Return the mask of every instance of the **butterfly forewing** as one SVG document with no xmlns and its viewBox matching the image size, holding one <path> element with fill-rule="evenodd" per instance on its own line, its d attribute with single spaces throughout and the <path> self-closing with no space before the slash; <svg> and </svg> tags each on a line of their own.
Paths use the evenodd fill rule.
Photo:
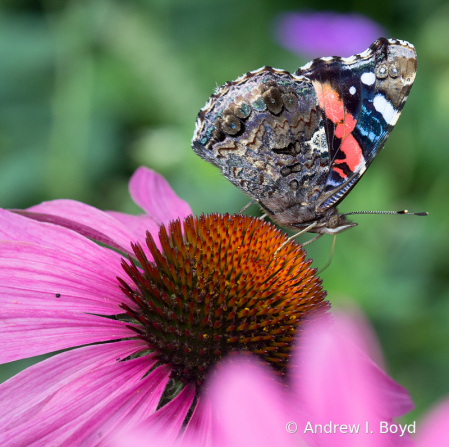
<svg viewBox="0 0 449 447">
<path fill-rule="evenodd" d="M 318 201 L 318 209 L 322 211 L 339 203 L 361 177 L 385 143 L 399 116 L 412 85 L 416 72 L 416 53 L 413 46 L 403 41 L 379 39 L 366 52 L 347 58 L 322 58 L 314 60 L 295 73 L 310 78 L 318 94 L 320 105 L 323 109 L 326 117 L 326 130 L 331 158 L 329 176 L 322 194 Z"/>
</svg>

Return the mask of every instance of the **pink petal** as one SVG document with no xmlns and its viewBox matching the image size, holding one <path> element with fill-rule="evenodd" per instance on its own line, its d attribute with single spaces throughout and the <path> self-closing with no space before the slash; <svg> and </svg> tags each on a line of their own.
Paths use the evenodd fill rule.
<svg viewBox="0 0 449 447">
<path fill-rule="evenodd" d="M 130 230 L 134 233 L 134 238 L 144 243 L 146 236 L 146 232 L 149 231 L 152 235 L 156 240 L 160 227 L 154 220 L 145 214 L 137 215 L 132 215 L 124 213 L 113 211 L 106 211 L 107 213 L 120 222 Z"/>
<path fill-rule="evenodd" d="M 71 436 L 58 446 L 72 447 L 73 445 L 92 446 L 98 446 L 100 438 L 105 440 L 103 444 L 107 444 L 117 431 L 138 425 L 144 419 L 155 412 L 160 399 L 169 379 L 170 370 L 167 366 L 163 366 L 156 369 L 146 377 L 136 384 L 131 388 L 125 390 L 97 411 L 92 412 L 88 417 L 83 417 L 84 421 L 78 425 L 77 430 L 73 432 Z M 173 421 L 167 421 L 168 426 Z M 64 432 L 61 436 L 65 437 Z"/>
<path fill-rule="evenodd" d="M 28 212 L 37 213 L 37 215 L 29 215 L 29 217 L 47 221 L 49 216 L 55 216 L 51 220 L 52 223 L 67 227 L 83 235 L 107 244 L 125 251 L 130 250 L 130 241 L 135 241 L 132 232 L 121 223 L 106 213 L 88 205 L 72 200 L 61 199 L 48 202 L 44 202 L 27 209 Z"/>
<path fill-rule="evenodd" d="M 369 321 L 356 305 L 352 302 L 351 302 L 343 308 L 336 312 L 334 310 L 333 315 L 338 315 L 338 318 L 346 328 L 350 340 L 361 350 L 367 355 L 379 366 L 383 369 L 385 368 L 385 364 L 382 352 L 382 349 L 376 335 Z"/>
<path fill-rule="evenodd" d="M 319 446 L 349 446 L 380 447 L 395 444 L 400 441 L 399 435 L 380 434 L 380 421 L 391 421 L 392 417 L 412 408 L 412 403 L 405 389 L 396 384 L 387 376 L 346 337 L 355 333 L 337 320 L 334 328 L 330 328 L 315 324 L 304 336 L 305 344 L 299 351 L 300 371 L 295 378 L 296 386 L 302 407 L 302 413 L 298 415 L 300 430 L 304 432 L 318 424 L 325 430 L 325 424 L 333 423 L 332 434 L 318 433 L 309 430 L 305 433 L 307 442 L 319 442 Z M 350 434 L 347 427 L 346 433 L 342 433 L 339 427 L 335 428 L 335 424 L 359 427 L 359 434 Z M 366 434 L 366 421 L 370 423 Z"/>
<path fill-rule="evenodd" d="M 127 227 L 131 232 L 132 230 L 134 236 L 133 241 L 139 241 L 148 259 L 153 261 L 153 258 L 146 244 L 146 236 L 147 230 L 151 234 L 159 250 L 161 249 L 161 246 L 158 234 L 161 226 L 148 216 L 144 214 L 136 216 L 112 211 L 108 211 L 106 212 Z"/>
<path fill-rule="evenodd" d="M 29 445 L 42 446 L 54 445 L 61 446 L 84 446 L 88 447 L 98 445 L 100 439 L 114 429 L 129 414 L 134 423 L 154 412 L 167 382 L 170 372 L 169 368 L 159 367 L 143 378 L 145 372 L 149 370 L 154 363 L 154 358 L 142 357 L 137 359 L 105 365 L 75 378 L 48 399 L 37 415 L 25 423 L 0 434 L 0 443 L 13 447 Z"/>
<path fill-rule="evenodd" d="M 118 306 L 122 303 L 131 303 L 126 295 L 120 290 L 117 275 L 126 278 L 124 271 L 118 266 L 119 256 L 102 257 L 101 252 L 97 262 L 89 256 L 83 257 L 52 248 L 23 242 L 0 241 L 0 301 L 2 308 L 8 309 L 22 310 L 27 317 L 33 309 L 82 311 L 87 312 L 111 315 L 123 312 Z M 33 292 L 37 292 L 35 296 L 29 299 Z"/>
<path fill-rule="evenodd" d="M 245 447 L 251 445 L 260 447 L 283 446 L 298 446 L 299 437 L 287 433 L 286 424 L 291 420 L 291 416 L 287 415 L 285 410 L 285 402 L 282 398 L 282 388 L 273 379 L 273 373 L 256 366 L 245 360 L 234 360 L 225 366 L 211 386 L 211 398 L 216 428 L 214 445 L 233 446 L 240 446 Z"/>
<path fill-rule="evenodd" d="M 40 311 L 35 310 L 29 316 L 25 316 L 23 312 L 5 311 L 0 314 L 0 362 L 4 363 L 73 347 L 97 342 L 118 340 L 124 338 L 134 337 L 136 333 L 129 329 L 130 324 L 123 322 L 93 315 L 66 312 Z"/>
<path fill-rule="evenodd" d="M 88 238 L 124 253 L 130 256 L 131 251 L 115 242 L 115 241 L 104 234 L 92 228 L 72 220 L 50 214 L 38 213 L 14 209 L 9 210 L 16 214 L 39 222 L 51 224 L 66 228 L 83 236 Z"/>
<path fill-rule="evenodd" d="M 417 434 L 416 438 L 416 447 L 441 447 L 449 445 L 449 400 L 447 399 L 441 403 L 428 414 L 424 420 L 416 424 L 416 430 Z M 411 427 L 410 430 L 414 430 Z"/>
<path fill-rule="evenodd" d="M 157 223 L 167 225 L 169 221 L 179 218 L 183 219 L 188 215 L 192 214 L 190 207 L 184 200 L 180 199 L 162 176 L 151 170 L 145 167 L 140 167 L 135 172 L 131 178 L 129 184 L 130 193 L 135 203 L 145 211 Z"/>
<path fill-rule="evenodd" d="M 116 303 L 107 302 L 103 297 L 103 302 L 101 302 L 102 296 L 94 297 L 87 297 L 77 292 L 73 293 L 68 291 L 65 287 L 55 287 L 51 285 L 48 287 L 43 287 L 44 290 L 40 291 L 32 285 L 24 284 L 21 286 L 17 280 L 16 285 L 11 287 L 0 285 L 0 302 L 4 310 L 18 311 L 17 312 L 21 311 L 23 316 L 30 316 L 31 313 L 37 310 L 47 311 L 53 308 L 55 312 L 88 313 L 106 315 L 114 315 L 123 312 Z M 125 297 L 121 302 L 126 302 L 129 300 Z"/>
<path fill-rule="evenodd" d="M 183 418 L 190 405 L 194 394 L 192 388 L 188 389 L 184 388 L 183 392 L 187 394 L 182 397 L 182 401 L 168 407 L 168 404 L 159 410 L 139 427 L 139 430 L 133 429 L 128 432 L 123 432 L 114 437 L 112 443 L 105 443 L 109 447 L 174 447 L 178 446 L 185 447 L 216 447 L 212 439 L 212 415 L 210 401 L 199 398 L 196 405 L 181 442 L 174 438 L 179 434 L 179 428 Z M 158 419 L 165 427 L 158 424 L 152 427 L 148 426 L 149 421 L 155 423 Z M 172 426 L 172 414 L 176 420 L 176 426 Z"/>
<path fill-rule="evenodd" d="M 365 354 L 369 356 L 371 360 L 367 360 L 367 364 L 371 365 L 370 368 L 372 373 L 375 377 L 374 384 L 381 384 L 378 390 L 384 402 L 390 402 L 386 408 L 383 416 L 386 418 L 399 417 L 412 410 L 414 407 L 407 390 L 401 386 L 387 375 L 378 365 L 383 365 L 384 361 L 380 345 L 374 332 L 365 316 L 352 304 L 351 307 L 345 308 L 343 312 L 333 312 L 338 322 L 337 326 L 342 328 L 341 334 L 348 341 L 361 351 Z"/>
<path fill-rule="evenodd" d="M 8 428 L 25 423 L 40 411 L 41 406 L 56 392 L 78 377 L 98 368 L 117 362 L 117 359 L 123 359 L 134 353 L 146 348 L 145 342 L 137 340 L 131 340 L 84 347 L 61 353 L 38 363 L 24 370 L 0 385 L 0 432 Z"/>
<path fill-rule="evenodd" d="M 117 253 L 102 247 L 80 235 L 74 232 L 64 228 L 46 223 L 41 223 L 19 215 L 15 213 L 0 209 L 0 240 L 9 240 L 21 242 L 26 242 L 59 249 L 77 256 L 81 258 L 86 262 L 88 261 L 95 264 L 101 263 L 106 272 L 111 272 L 112 277 L 122 272 L 120 264 L 121 256 Z"/>
<path fill-rule="evenodd" d="M 99 447 L 107 446 L 108 447 L 177 447 L 177 443 L 168 443 L 166 440 L 155 437 L 145 433 L 136 433 L 131 431 L 125 435 L 115 436 L 111 441 L 107 440 L 105 444 L 101 443 Z"/>
</svg>

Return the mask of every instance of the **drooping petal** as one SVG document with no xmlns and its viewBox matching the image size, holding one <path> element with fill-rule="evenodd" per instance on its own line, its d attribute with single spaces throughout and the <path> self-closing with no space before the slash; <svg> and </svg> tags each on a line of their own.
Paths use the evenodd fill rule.
<svg viewBox="0 0 449 447">
<path fill-rule="evenodd" d="M 294 376 L 299 399 L 303 406 L 303 413 L 297 417 L 306 436 L 306 442 L 319 442 L 320 447 L 331 446 L 335 447 L 342 446 L 349 447 L 353 446 L 378 447 L 393 445 L 400 441 L 399 435 L 380 433 L 380 422 L 387 421 L 414 408 L 406 390 L 394 382 L 384 373 L 361 351 L 347 337 L 354 334 L 337 320 L 333 328 L 315 324 L 304 337 L 306 343 L 298 351 L 297 355 L 300 362 L 299 374 Z"/>
<path fill-rule="evenodd" d="M 0 385 L 0 432 L 7 430 L 21 424 L 25 424 L 28 420 L 38 413 L 47 400 L 65 386 L 79 376 L 87 374 L 91 371 L 109 364 L 113 364 L 119 360 L 146 348 L 145 343 L 139 340 L 131 340 L 84 347 L 62 353 L 27 368 Z"/>
<path fill-rule="evenodd" d="M 91 206 L 76 201 L 63 199 L 40 203 L 26 210 L 37 215 L 28 214 L 28 217 L 38 220 L 42 220 L 66 227 L 85 236 L 106 244 L 111 245 L 110 241 L 112 241 L 112 246 L 126 252 L 130 251 L 130 242 L 135 240 L 133 233 L 124 225 L 106 212 L 97 209 Z M 54 216 L 50 220 L 48 216 Z"/>
<path fill-rule="evenodd" d="M 69 230 L 56 225 L 35 221 L 12 212 L 6 210 L 0 209 L 0 240 L 8 240 L 20 242 L 25 242 L 58 249 L 72 254 L 78 258 L 84 263 L 100 264 L 105 275 L 113 277 L 123 272 L 121 266 L 121 257 L 118 253 L 102 247 L 75 232 Z"/>
<path fill-rule="evenodd" d="M 22 310 L 25 316 L 30 316 L 33 310 L 38 309 L 61 311 L 74 311 L 113 315 L 121 312 L 118 306 L 129 301 L 125 294 L 120 290 L 116 275 L 123 276 L 123 272 L 119 266 L 119 255 L 109 255 L 109 264 L 102 262 L 100 255 L 97 262 L 61 250 L 24 242 L 0 241 L 0 300 L 3 309 L 11 308 L 17 311 Z M 37 292 L 33 298 L 31 292 Z"/>
<path fill-rule="evenodd" d="M 130 193 L 135 203 L 145 211 L 159 225 L 163 223 L 167 225 L 170 220 L 181 219 L 192 213 L 190 206 L 183 200 L 179 198 L 164 178 L 155 172 L 145 167 L 140 167 L 135 172 L 131 178 L 129 184 Z"/>
<path fill-rule="evenodd" d="M 129 328 L 130 324 L 123 322 L 93 315 L 67 312 L 43 311 L 36 310 L 29 316 L 25 316 L 23 311 L 15 312 L 11 310 L 0 313 L 0 362 L 4 363 L 60 350 L 97 342 L 118 340 L 135 336 L 134 332 Z"/>
<path fill-rule="evenodd" d="M 76 377 L 50 397 L 36 414 L 24 424 L 16 426 L 7 431 L 0 433 L 0 444 L 15 447 L 32 445 L 42 447 L 51 445 L 64 446 L 79 446 L 92 447 L 98 444 L 102 437 L 108 435 L 125 417 L 130 416 L 130 422 L 137 423 L 154 412 L 168 380 L 170 369 L 165 366 L 159 367 L 143 378 L 154 363 L 147 355 L 136 359 L 104 365 Z"/>
</svg>

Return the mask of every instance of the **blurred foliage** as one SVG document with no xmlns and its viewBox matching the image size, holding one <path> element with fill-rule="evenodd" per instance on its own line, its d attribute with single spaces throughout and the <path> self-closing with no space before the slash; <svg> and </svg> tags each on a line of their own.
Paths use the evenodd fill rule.
<svg viewBox="0 0 449 447">
<path fill-rule="evenodd" d="M 0 21 L 0 207 L 23 208 L 47 199 L 72 198 L 101 208 L 133 212 L 139 211 L 128 196 L 127 181 L 136 167 L 143 164 L 163 173 L 180 196 L 189 202 L 195 212 L 236 212 L 249 200 L 219 174 L 217 170 L 194 155 L 190 148 L 196 115 L 216 86 L 261 66 L 270 65 L 292 71 L 307 62 L 279 47 L 273 37 L 273 24 L 277 13 L 308 8 L 318 10 L 335 9 L 335 2 L 319 0 L 273 2 L 266 0 L 212 2 L 205 0 L 103 0 L 41 1 L 12 0 L 1 2 Z M 444 201 L 449 195 L 449 51 L 449 5 L 435 0 L 347 2 L 348 10 L 365 14 L 386 28 L 390 37 L 408 40 L 416 45 L 419 61 L 416 81 L 401 117 L 386 146 L 362 180 L 340 207 L 341 211 L 404 209 L 430 212 L 427 218 L 400 216 L 357 216 L 358 227 L 338 236 L 333 263 L 322 275 L 331 302 L 336 306 L 352 299 L 368 314 L 380 338 L 392 376 L 409 389 L 418 409 L 408 417 L 412 421 L 436 400 L 449 393 L 449 210 Z M 328 236 L 310 246 L 309 253 L 319 268 L 327 262 L 332 240 Z M 0 373 L 3 380 L 30 363 L 26 360 L 3 366 Z M 254 205 L 249 212 L 258 213 Z"/>
</svg>

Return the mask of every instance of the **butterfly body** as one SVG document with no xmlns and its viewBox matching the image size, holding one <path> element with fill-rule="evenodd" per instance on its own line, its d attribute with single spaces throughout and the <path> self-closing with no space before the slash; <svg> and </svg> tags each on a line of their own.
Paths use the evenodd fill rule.
<svg viewBox="0 0 449 447">
<path fill-rule="evenodd" d="M 316 59 L 293 73 L 265 66 L 222 86 L 209 100 L 198 116 L 192 147 L 200 157 L 220 168 L 225 177 L 250 197 L 256 200 L 275 222 L 287 228 L 303 229 L 315 223 L 309 232 L 335 234 L 356 225 L 337 212 L 336 207 L 355 185 L 384 144 L 399 116 L 414 80 L 416 72 L 416 53 L 412 45 L 402 41 L 380 38 L 363 53 L 347 58 L 332 57 Z"/>
</svg>

